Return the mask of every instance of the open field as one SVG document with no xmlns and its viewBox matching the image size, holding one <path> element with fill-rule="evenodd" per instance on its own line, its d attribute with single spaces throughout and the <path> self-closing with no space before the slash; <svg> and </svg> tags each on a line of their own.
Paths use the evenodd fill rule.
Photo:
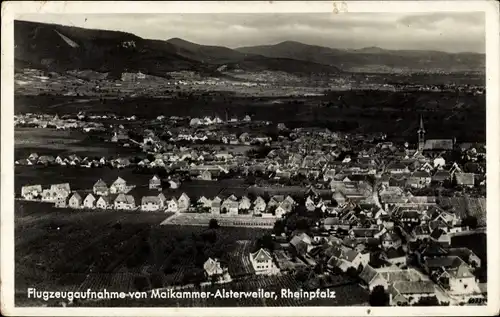
<svg viewBox="0 0 500 317">
<path fill-rule="evenodd" d="M 253 115 L 253 120 L 266 120 L 286 123 L 288 127 L 309 126 L 313 125 L 333 128 L 337 131 L 384 132 L 390 136 L 407 137 L 416 137 L 415 131 L 417 127 L 419 115 L 423 114 L 428 138 L 440 138 L 455 137 L 461 142 L 485 141 L 486 108 L 485 95 L 476 95 L 452 92 L 402 92 L 351 90 L 353 91 L 332 91 L 323 96 L 299 97 L 240 97 L 224 92 L 209 96 L 194 93 L 186 96 L 171 98 L 148 98 L 110 99 L 103 101 L 92 100 L 86 103 L 71 102 L 71 98 L 44 96 L 15 96 L 15 113 L 38 112 L 68 114 L 74 114 L 83 110 L 93 114 L 114 113 L 125 116 L 138 115 L 149 118 L 155 118 L 160 115 L 171 116 L 191 116 L 218 115 L 224 118 L 226 111 L 232 116 L 243 117 L 248 114 Z M 67 103 L 63 106 L 51 109 L 51 105 L 63 103 L 65 99 Z M 389 120 L 394 124 L 388 125 Z M 268 111 L 271 106 L 273 111 Z"/>
<path fill-rule="evenodd" d="M 120 154 L 132 154 L 137 151 L 130 148 L 128 149 L 117 145 L 113 143 L 107 143 L 103 141 L 90 138 L 86 133 L 74 130 L 59 130 L 47 128 L 15 128 L 15 159 L 27 158 L 30 154 L 34 152 L 40 155 L 50 155 L 54 156 L 61 155 L 67 156 L 73 154 L 84 156 L 95 156 L 102 157 L 117 156 Z"/>
<path fill-rule="evenodd" d="M 272 229 L 276 220 L 275 218 L 267 218 L 247 216 L 243 215 L 233 216 L 207 214 L 187 213 L 181 213 L 170 217 L 161 223 L 163 225 L 167 225 L 172 224 L 176 225 L 199 226 L 208 226 L 210 219 L 216 219 L 221 226 L 236 227 L 244 227 L 267 228 Z"/>
<path fill-rule="evenodd" d="M 81 211 L 54 208 L 49 204 L 16 201 L 15 212 L 15 261 L 16 289 L 18 305 L 26 305 L 26 287 L 34 287 L 47 290 L 71 290 L 90 288 L 96 290 L 104 288 L 128 291 L 137 290 L 141 282 L 146 281 L 147 287 L 159 287 L 184 284 L 201 276 L 191 276 L 192 272 L 202 272 L 202 264 L 209 256 L 218 257 L 234 266 L 230 270 L 243 271 L 247 269 L 241 258 L 241 251 L 237 240 L 254 240 L 267 232 L 261 229 L 222 227 L 216 230 L 210 230 L 206 227 L 188 226 L 161 226 L 157 225 L 165 218 L 165 213 L 113 212 L 103 212 Z"/>
</svg>

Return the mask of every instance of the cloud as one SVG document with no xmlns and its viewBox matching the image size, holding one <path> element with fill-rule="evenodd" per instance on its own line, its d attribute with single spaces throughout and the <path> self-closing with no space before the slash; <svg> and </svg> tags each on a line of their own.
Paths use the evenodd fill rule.
<svg viewBox="0 0 500 317">
<path fill-rule="evenodd" d="M 428 49 L 455 52 L 464 51 L 485 52 L 485 13 L 441 12 L 420 14 L 386 13 L 344 13 L 335 15 L 323 13 L 288 13 L 210 14 L 105 14 L 82 15 L 42 14 L 18 17 L 23 20 L 62 24 L 82 27 L 115 30 L 129 32 L 145 38 L 164 40 L 175 37 L 202 44 L 227 46 L 232 48 L 244 46 L 273 44 L 283 41 L 290 40 L 336 48 L 357 48 L 375 46 L 391 49 Z"/>
</svg>

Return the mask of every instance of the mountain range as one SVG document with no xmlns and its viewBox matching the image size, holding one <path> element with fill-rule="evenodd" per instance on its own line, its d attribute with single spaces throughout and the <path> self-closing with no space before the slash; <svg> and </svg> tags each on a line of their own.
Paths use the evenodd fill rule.
<svg viewBox="0 0 500 317">
<path fill-rule="evenodd" d="M 15 20 L 14 25 L 15 65 L 17 69 L 27 67 L 59 72 L 88 69 L 100 72 L 109 72 L 111 76 L 120 76 L 122 72 L 139 72 L 159 76 L 167 76 L 168 72 L 185 70 L 214 75 L 223 70 L 256 72 L 263 71 L 278 71 L 298 75 L 322 74 L 326 75 L 352 71 L 363 72 L 400 70 L 426 72 L 444 71 L 448 72 L 471 71 L 485 72 L 485 54 L 461 53 L 456 54 L 433 51 L 387 50 L 376 47 L 372 47 L 356 50 L 346 50 L 310 45 L 291 41 L 287 41 L 274 45 L 256 46 L 231 49 L 226 47 L 202 45 L 177 38 L 166 40 L 152 40 L 142 38 L 130 33 L 114 31 L 89 29 L 76 27 Z"/>
</svg>

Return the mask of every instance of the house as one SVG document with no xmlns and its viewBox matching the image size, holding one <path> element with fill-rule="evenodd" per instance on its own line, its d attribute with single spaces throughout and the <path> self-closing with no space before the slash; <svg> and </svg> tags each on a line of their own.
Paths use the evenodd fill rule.
<svg viewBox="0 0 500 317">
<path fill-rule="evenodd" d="M 452 295 L 461 295 L 470 294 L 476 292 L 478 287 L 475 276 L 471 272 L 470 268 L 459 256 L 442 256 L 444 257 L 426 258 L 424 261 L 424 268 L 428 271 L 432 278 L 438 282 L 442 286 Z"/>
<path fill-rule="evenodd" d="M 210 212 L 213 214 L 219 214 L 221 213 L 221 209 L 222 199 L 218 196 L 214 198 L 211 203 L 211 207 Z"/>
<path fill-rule="evenodd" d="M 436 296 L 436 288 L 435 284 L 431 281 L 397 281 L 390 286 L 388 290 L 390 302 L 390 306 L 412 305 L 417 302 L 421 299 L 427 297 L 432 297 Z"/>
<path fill-rule="evenodd" d="M 302 233 L 298 235 L 295 235 L 290 241 L 290 246 L 295 250 L 297 254 L 302 255 L 304 255 L 312 249 L 312 240 L 306 233 Z"/>
<path fill-rule="evenodd" d="M 254 253 L 250 253 L 249 257 L 256 274 L 259 275 L 272 275 L 280 273 L 279 269 L 274 262 L 270 253 L 266 250 L 261 248 Z"/>
<path fill-rule="evenodd" d="M 125 193 L 127 189 L 127 184 L 125 180 L 120 177 L 118 177 L 112 184 L 109 189 L 111 194 L 124 193 Z"/>
<path fill-rule="evenodd" d="M 37 163 L 43 165 L 50 165 L 55 163 L 55 158 L 53 156 L 43 155 L 38 158 Z"/>
<path fill-rule="evenodd" d="M 429 140 L 425 140 L 425 142 L 423 150 L 426 151 L 449 151 L 453 150 L 453 144 L 454 144 L 452 139 L 427 139 Z"/>
<path fill-rule="evenodd" d="M 382 248 L 387 249 L 394 248 L 398 248 L 401 246 L 402 242 L 401 238 L 393 231 L 386 231 L 380 238 Z"/>
<path fill-rule="evenodd" d="M 199 178 L 203 180 L 210 181 L 212 180 L 212 173 L 210 171 L 206 170 L 205 170 L 200 173 Z"/>
<path fill-rule="evenodd" d="M 114 201 L 114 208 L 120 210 L 132 210 L 136 208 L 135 202 L 135 198 L 131 195 L 127 195 L 123 193 L 120 193 L 116 198 Z"/>
<path fill-rule="evenodd" d="M 156 175 L 154 175 L 149 181 L 149 189 L 153 189 L 160 190 L 162 189 L 162 183 L 160 178 Z"/>
<path fill-rule="evenodd" d="M 431 178 L 431 181 L 437 183 L 443 183 L 443 182 L 451 180 L 451 175 L 449 171 L 443 170 L 437 170 Z"/>
<path fill-rule="evenodd" d="M 189 196 L 185 193 L 182 193 L 180 197 L 177 199 L 178 207 L 178 211 L 183 212 L 187 211 L 189 208 L 191 204 Z"/>
<path fill-rule="evenodd" d="M 247 211 L 250 210 L 251 205 L 251 201 L 248 197 L 244 196 L 240 199 L 238 209 L 241 210 Z"/>
<path fill-rule="evenodd" d="M 96 208 L 104 210 L 113 208 L 115 195 L 111 195 L 113 196 L 100 196 L 96 203 Z"/>
<path fill-rule="evenodd" d="M 96 198 L 92 193 L 88 193 L 85 197 L 83 201 L 83 208 L 90 209 L 94 209 L 96 206 Z"/>
<path fill-rule="evenodd" d="M 470 249 L 466 248 L 449 248 L 447 251 L 450 256 L 457 256 L 459 257 L 472 268 L 474 269 L 482 267 L 481 266 L 481 261 L 479 257 L 473 252 Z"/>
<path fill-rule="evenodd" d="M 224 271 L 219 260 L 217 259 L 208 258 L 206 262 L 203 265 L 203 266 L 206 276 L 210 277 L 224 274 Z"/>
<path fill-rule="evenodd" d="M 96 195 L 102 196 L 106 196 L 109 192 L 108 186 L 106 184 L 102 179 L 99 179 L 93 186 L 93 193 Z"/>
<path fill-rule="evenodd" d="M 447 246 L 451 245 L 451 236 L 449 235 L 443 230 L 439 228 L 435 228 L 430 235 L 430 238 L 434 241 L 439 243 L 443 245 L 447 245 Z"/>
<path fill-rule="evenodd" d="M 179 212 L 179 208 L 178 201 L 175 197 L 172 197 L 172 198 L 166 201 L 166 207 L 165 211 L 168 212 Z"/>
<path fill-rule="evenodd" d="M 40 185 L 26 185 L 28 186 L 23 186 L 21 189 L 21 195 L 24 199 L 28 200 L 32 200 L 39 197 L 42 193 L 42 186 Z"/>
<path fill-rule="evenodd" d="M 238 213 L 239 204 L 237 198 L 233 195 L 232 195 L 222 202 L 221 207 L 221 213 L 227 214 L 230 215 L 237 215 Z"/>
<path fill-rule="evenodd" d="M 400 247 L 396 247 L 398 248 L 390 248 L 385 251 L 384 258 L 387 262 L 393 264 L 391 265 L 400 266 L 405 266 L 407 263 L 407 255 L 405 251 Z"/>
<path fill-rule="evenodd" d="M 382 286 L 386 289 L 392 284 L 396 282 L 408 282 L 421 281 L 422 279 L 420 274 L 414 269 L 401 269 L 392 267 L 382 268 L 376 269 L 368 264 L 363 269 L 359 276 L 365 286 L 371 291 L 377 286 Z"/>
<path fill-rule="evenodd" d="M 81 196 L 78 192 L 74 192 L 69 199 L 68 204 L 69 207 L 74 209 L 78 209 L 84 206 L 82 204 L 83 202 L 83 200 Z"/>
<path fill-rule="evenodd" d="M 143 196 L 141 200 L 141 210 L 144 211 L 156 211 L 160 210 L 163 206 L 163 202 L 159 196 Z"/>
<path fill-rule="evenodd" d="M 267 206 L 266 202 L 265 201 L 262 197 L 258 196 L 255 200 L 253 210 L 255 214 L 259 214 L 264 212 L 266 210 Z"/>
<path fill-rule="evenodd" d="M 420 170 L 422 171 L 417 171 L 415 172 L 408 178 L 407 183 L 410 186 L 416 188 L 422 188 L 428 186 L 431 182 L 431 176 L 428 171 Z"/>
<path fill-rule="evenodd" d="M 197 202 L 202 208 L 211 208 L 212 202 L 212 201 L 204 196 L 203 196 L 199 198 Z"/>
<path fill-rule="evenodd" d="M 456 182 L 457 185 L 467 187 L 474 187 L 474 174 L 472 173 L 454 173 L 454 178 Z"/>
<path fill-rule="evenodd" d="M 40 156 L 36 153 L 31 153 L 28 158 L 28 160 L 32 161 L 33 162 L 37 162 L 39 157 Z"/>
<path fill-rule="evenodd" d="M 55 184 L 51 185 L 50 190 L 53 194 L 54 196 L 59 197 L 63 197 L 65 198 L 69 196 L 71 192 L 70 185 L 69 183 L 62 183 L 60 184 Z"/>
</svg>

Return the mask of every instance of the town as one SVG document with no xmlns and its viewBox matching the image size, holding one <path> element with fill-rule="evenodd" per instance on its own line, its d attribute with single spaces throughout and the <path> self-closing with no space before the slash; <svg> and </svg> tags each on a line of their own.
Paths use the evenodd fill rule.
<svg viewBox="0 0 500 317">
<path fill-rule="evenodd" d="M 40 183 L 25 181 L 15 195 L 18 202 L 46 206 L 72 213 L 130 213 L 163 215 L 156 225 L 167 228 L 171 226 L 209 228 L 213 233 L 229 227 L 262 229 L 262 236 L 244 242 L 228 261 L 219 258 L 229 256 L 223 252 L 196 261 L 204 273 L 157 286 L 189 289 L 193 287 L 216 288 L 220 285 L 230 285 L 233 290 L 250 281 L 263 282 L 262 276 L 314 290 L 335 287 L 337 296 L 348 286 L 357 300 L 375 305 L 480 305 L 486 303 L 486 267 L 484 250 L 473 250 L 454 241 L 485 235 L 486 221 L 486 144 L 461 142 L 456 139 L 427 139 L 424 115 L 415 119 L 415 141 L 391 142 L 384 133 L 362 134 L 332 131 L 326 128 L 288 128 L 284 123 L 253 120 L 251 116 L 238 117 L 230 115 L 195 118 L 162 116 L 152 120 L 112 115 L 92 115 L 81 112 L 75 116 L 27 114 L 16 116 L 16 129 L 81 132 L 94 140 L 132 151 L 118 156 L 85 156 L 74 154 L 27 153 L 25 157 L 16 157 L 16 168 L 26 172 L 34 168 L 40 173 L 56 171 L 54 178 L 45 177 Z M 154 280 L 139 282 L 134 279 L 137 290 L 158 289 Z M 53 182 L 61 175 L 66 173 L 69 181 Z"/>
</svg>

